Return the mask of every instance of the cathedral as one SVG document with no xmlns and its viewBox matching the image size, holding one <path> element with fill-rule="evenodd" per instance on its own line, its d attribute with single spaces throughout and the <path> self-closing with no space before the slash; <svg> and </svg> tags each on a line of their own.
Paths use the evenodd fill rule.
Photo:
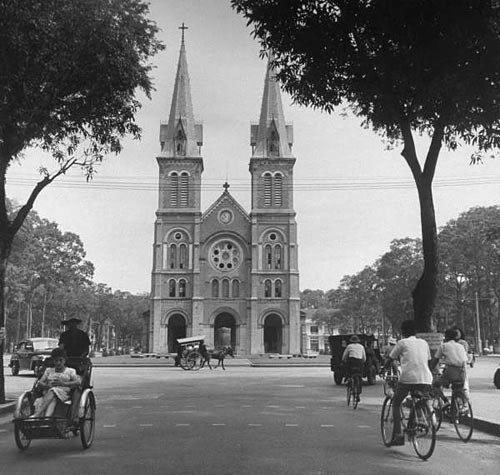
<svg viewBox="0 0 500 475">
<path fill-rule="evenodd" d="M 293 127 L 285 122 L 279 86 L 269 64 L 266 71 L 259 123 L 250 126 L 250 149 L 251 209 L 249 213 L 232 197 L 228 183 L 221 184 L 221 196 L 203 212 L 201 206 L 202 174 L 205 167 L 202 154 L 203 138 L 203 125 L 196 121 L 192 102 L 185 44 L 183 35 L 168 123 L 160 124 L 159 195 L 154 234 L 151 302 L 148 345 L 151 352 L 170 353 L 177 351 L 177 338 L 204 335 L 207 346 L 214 348 L 230 345 L 239 354 L 283 353 L 290 354 L 300 353 L 300 305 L 296 214 L 293 208 L 293 171 L 295 160 L 292 154 Z"/>
</svg>

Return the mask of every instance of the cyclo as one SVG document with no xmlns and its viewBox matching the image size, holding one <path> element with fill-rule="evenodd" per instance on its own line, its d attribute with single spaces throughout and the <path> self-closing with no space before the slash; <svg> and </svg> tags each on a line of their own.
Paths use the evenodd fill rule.
<svg viewBox="0 0 500 475">
<path fill-rule="evenodd" d="M 199 370 L 202 364 L 203 358 L 199 350 L 200 344 L 205 338 L 205 334 L 200 336 L 196 336 L 176 339 L 179 344 L 179 346 L 177 353 L 177 358 L 180 366 L 185 370 Z"/>
<path fill-rule="evenodd" d="M 42 395 L 38 389 L 37 384 L 44 372 L 52 363 L 51 359 L 46 360 L 38 373 L 37 378 L 32 389 L 24 392 L 18 399 L 14 413 L 14 434 L 16 444 L 20 450 L 26 450 L 33 439 L 68 439 L 72 433 L 75 437 L 79 434 L 83 448 L 87 450 L 92 444 L 95 431 L 95 418 L 96 404 L 91 382 L 92 364 L 90 358 L 68 357 L 66 361 L 66 365 L 75 369 L 81 378 L 81 383 L 80 387 L 72 390 L 71 398 L 65 402 L 58 401 L 53 416 L 49 417 L 29 417 L 35 412 L 35 400 Z"/>
</svg>

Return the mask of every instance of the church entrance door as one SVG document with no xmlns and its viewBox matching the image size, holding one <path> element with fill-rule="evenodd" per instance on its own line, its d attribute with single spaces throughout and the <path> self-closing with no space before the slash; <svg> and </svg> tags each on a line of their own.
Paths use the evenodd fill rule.
<svg viewBox="0 0 500 475">
<path fill-rule="evenodd" d="M 280 317 L 275 314 L 271 314 L 266 317 L 264 323 L 264 353 L 281 353 L 282 349 L 282 322 Z"/>
<path fill-rule="evenodd" d="M 185 320 L 183 316 L 179 314 L 175 314 L 170 317 L 168 321 L 168 351 L 171 353 L 176 353 L 179 345 L 177 341 L 178 338 L 186 338 L 186 324 Z"/>
<path fill-rule="evenodd" d="M 214 324 L 214 348 L 219 349 L 225 346 L 231 346 L 235 351 L 236 341 L 236 323 L 234 318 L 231 314 L 227 313 L 220 313 L 216 318 Z"/>
</svg>

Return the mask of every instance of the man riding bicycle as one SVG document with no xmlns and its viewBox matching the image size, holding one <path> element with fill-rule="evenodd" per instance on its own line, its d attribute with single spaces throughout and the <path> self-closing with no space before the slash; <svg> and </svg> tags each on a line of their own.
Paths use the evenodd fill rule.
<svg viewBox="0 0 500 475">
<path fill-rule="evenodd" d="M 465 366 L 468 361 L 468 356 L 463 345 L 458 342 L 460 335 L 456 329 L 452 328 L 445 331 L 445 341 L 436 352 L 434 357 L 431 362 L 431 369 L 435 368 L 439 362 L 444 363 L 445 367 L 443 373 L 437 377 L 432 386 L 446 404 L 448 400 L 442 391 L 442 385 L 447 386 L 451 384 L 457 385 L 456 394 L 460 397 L 463 402 L 463 407 L 460 412 L 465 412 L 467 407 L 468 398 L 466 392 L 463 388 L 465 383 Z"/>
<path fill-rule="evenodd" d="M 429 362 L 431 359 L 430 349 L 426 341 L 416 337 L 416 328 L 414 320 L 407 320 L 402 323 L 401 328 L 403 339 L 399 340 L 391 351 L 385 365 L 388 369 L 394 360 L 400 360 L 400 375 L 393 399 L 393 420 L 394 424 L 393 435 L 391 445 L 396 446 L 404 445 L 404 435 L 402 434 L 400 405 L 410 391 L 415 390 L 422 392 L 425 397 L 429 397 L 433 377 L 429 367 Z M 431 411 L 431 406 L 429 401 L 429 408 Z"/>
<path fill-rule="evenodd" d="M 364 346 L 360 343 L 360 339 L 356 334 L 350 337 L 350 342 L 345 349 L 342 356 L 342 362 L 347 365 L 347 369 L 346 373 L 348 378 L 353 376 L 355 374 L 361 378 L 363 371 L 363 367 L 366 361 L 366 354 Z M 360 395 L 362 389 L 359 383 L 359 393 Z M 358 402 L 359 400 L 359 396 L 358 394 Z"/>
</svg>

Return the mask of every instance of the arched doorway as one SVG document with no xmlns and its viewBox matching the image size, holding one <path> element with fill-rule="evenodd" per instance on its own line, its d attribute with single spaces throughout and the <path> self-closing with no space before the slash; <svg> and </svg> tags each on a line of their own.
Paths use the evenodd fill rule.
<svg viewBox="0 0 500 475">
<path fill-rule="evenodd" d="M 231 314 L 227 313 L 221 313 L 215 318 L 214 325 L 214 347 L 217 349 L 221 348 L 225 346 L 231 346 L 234 351 L 236 344 L 236 323 L 234 318 Z"/>
<path fill-rule="evenodd" d="M 179 314 L 174 314 L 169 318 L 168 323 L 168 351 L 171 353 L 177 353 L 178 344 L 177 339 L 186 337 L 186 324 L 185 320 L 183 316 Z"/>
<path fill-rule="evenodd" d="M 282 349 L 282 320 L 278 315 L 274 314 L 270 314 L 265 318 L 264 325 L 264 353 L 281 353 Z"/>
</svg>

